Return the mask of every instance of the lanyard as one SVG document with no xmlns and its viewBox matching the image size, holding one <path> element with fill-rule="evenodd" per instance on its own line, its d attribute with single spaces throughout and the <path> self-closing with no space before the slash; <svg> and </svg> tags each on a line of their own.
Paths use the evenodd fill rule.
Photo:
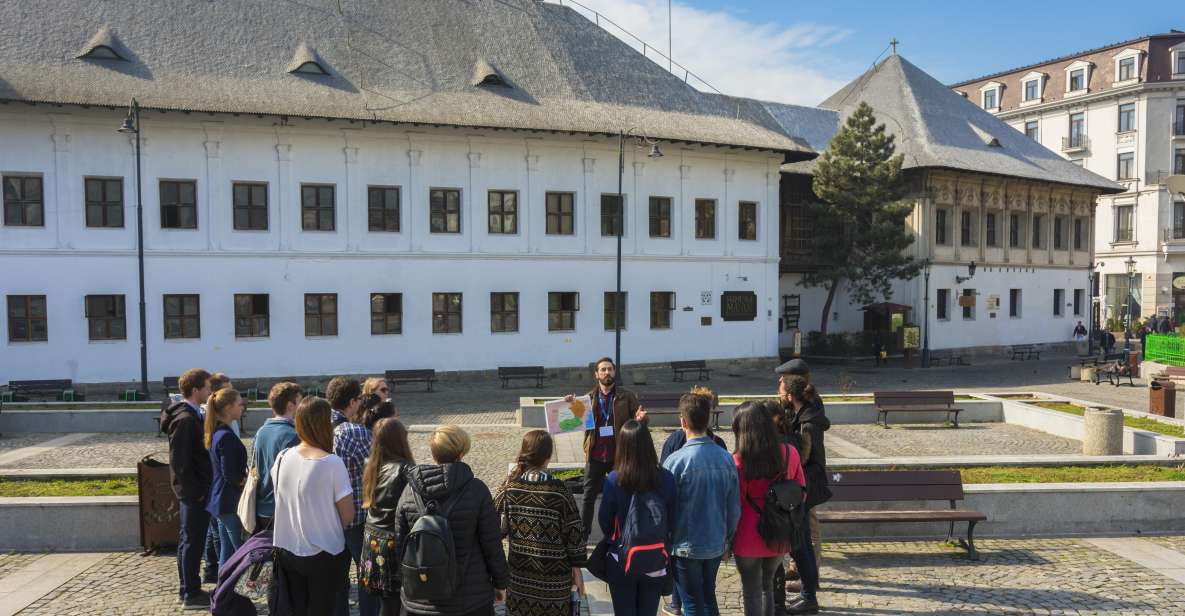
<svg viewBox="0 0 1185 616">
<path fill-rule="evenodd" d="M 615 392 L 608 394 L 604 394 L 598 390 L 597 393 L 598 404 L 601 408 L 601 417 L 603 425 L 612 425 L 611 421 L 612 411 L 612 404 L 615 397 Z"/>
</svg>

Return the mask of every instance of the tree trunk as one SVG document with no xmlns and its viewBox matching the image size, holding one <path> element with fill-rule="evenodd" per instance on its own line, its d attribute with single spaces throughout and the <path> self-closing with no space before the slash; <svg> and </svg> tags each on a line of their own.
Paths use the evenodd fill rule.
<svg viewBox="0 0 1185 616">
<path fill-rule="evenodd" d="M 828 294 L 823 309 L 820 331 L 823 336 L 826 336 L 828 332 L 828 325 L 831 308 L 840 280 L 835 277 L 828 286 Z"/>
</svg>

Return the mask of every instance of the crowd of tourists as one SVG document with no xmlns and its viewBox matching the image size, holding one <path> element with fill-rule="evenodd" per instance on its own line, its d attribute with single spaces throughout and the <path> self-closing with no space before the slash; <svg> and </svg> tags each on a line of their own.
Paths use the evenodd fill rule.
<svg viewBox="0 0 1185 616">
<path fill-rule="evenodd" d="M 226 376 L 192 368 L 179 378 L 179 395 L 162 413 L 161 429 L 168 434 L 172 487 L 180 502 L 179 591 L 181 607 L 221 614 L 255 613 L 250 601 L 236 593 L 238 579 L 255 564 L 269 563 L 268 601 L 271 614 L 346 615 L 354 591 L 359 615 L 486 615 L 571 616 L 584 595 L 583 569 L 608 583 L 615 615 L 719 615 L 715 585 L 720 563 L 733 559 L 740 578 L 745 616 L 817 613 L 819 536 L 813 508 L 827 499 L 824 434 L 829 424 L 804 362 L 795 359 L 779 367 L 778 399 L 744 402 L 733 413 L 734 452 L 708 427 L 719 400 L 708 389 L 697 387 L 677 401 L 680 426 L 656 452 L 647 414 L 634 393 L 617 384 L 614 362 L 606 357 L 596 362 L 584 438 L 585 464 L 580 508 L 565 482 L 548 469 L 554 453 L 554 438 L 544 429 L 527 432 L 509 475 L 491 490 L 464 461 L 471 448 L 470 436 L 457 425 L 437 426 L 427 438 L 432 461 L 415 461 L 408 435 L 382 379 L 332 378 L 323 397 L 306 396 L 295 382 L 276 383 L 267 396 L 272 415 L 256 432 L 250 456 L 238 433 L 247 402 Z M 594 521 L 602 536 L 591 552 L 587 549 Z M 216 584 L 212 600 L 201 583 Z M 358 585 L 350 588 L 351 566 Z"/>
</svg>

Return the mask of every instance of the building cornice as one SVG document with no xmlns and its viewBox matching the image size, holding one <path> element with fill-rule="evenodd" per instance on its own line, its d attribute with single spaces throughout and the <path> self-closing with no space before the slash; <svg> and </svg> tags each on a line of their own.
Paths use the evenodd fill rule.
<svg viewBox="0 0 1185 616">
<path fill-rule="evenodd" d="M 1087 106 L 1091 103 L 1134 95 L 1140 95 L 1152 92 L 1178 90 L 1185 91 L 1185 81 L 1175 81 L 1173 82 L 1146 82 L 1118 88 L 1113 88 L 1068 99 L 1061 99 L 1053 101 L 995 113 L 995 117 L 1005 121 L 1028 116 L 1046 111 L 1057 110 L 1064 108 L 1075 108 Z"/>
</svg>

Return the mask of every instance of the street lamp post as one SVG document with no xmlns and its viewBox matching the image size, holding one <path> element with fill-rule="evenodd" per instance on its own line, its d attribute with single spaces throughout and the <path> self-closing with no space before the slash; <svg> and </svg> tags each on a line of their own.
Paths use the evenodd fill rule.
<svg viewBox="0 0 1185 616">
<path fill-rule="evenodd" d="M 130 104 L 127 116 L 117 132 L 135 135 L 136 188 L 137 198 L 137 246 L 139 301 L 140 365 L 140 391 L 146 400 L 148 396 L 147 361 L 145 282 L 144 233 L 142 198 L 141 163 L 141 135 L 140 108 L 137 101 L 133 98 Z"/>
<path fill-rule="evenodd" d="M 615 216 L 616 252 L 616 290 L 614 304 L 614 321 L 615 349 L 614 362 L 619 374 L 621 369 L 621 326 L 624 309 L 622 298 L 622 248 L 624 225 L 624 207 L 623 184 L 625 144 L 627 137 L 636 137 L 639 147 L 644 143 L 651 146 L 648 158 L 659 158 L 663 155 L 659 149 L 656 141 L 637 132 L 637 127 L 619 133 L 619 166 L 617 200 Z"/>
<path fill-rule="evenodd" d="M 1094 345 L 1096 334 L 1096 325 L 1095 318 L 1097 293 L 1098 269 L 1104 265 L 1101 261 L 1092 266 L 1088 274 L 1090 287 L 1089 290 L 1090 305 L 1088 307 L 1088 356 L 1094 356 Z"/>
<path fill-rule="evenodd" d="M 923 345 L 921 362 L 922 368 L 930 368 L 929 324 L 930 286 L 930 271 L 931 263 L 928 258 L 924 265 L 924 278 L 925 282 L 924 295 L 924 316 Z"/>
<path fill-rule="evenodd" d="M 1136 262 L 1133 257 L 1129 257 L 1125 262 L 1127 278 L 1127 290 L 1125 300 L 1125 342 L 1124 346 L 1125 362 L 1129 356 L 1131 348 L 1130 346 L 1132 318 L 1131 309 L 1131 300 L 1133 284 L 1133 278 L 1135 274 Z"/>
</svg>

